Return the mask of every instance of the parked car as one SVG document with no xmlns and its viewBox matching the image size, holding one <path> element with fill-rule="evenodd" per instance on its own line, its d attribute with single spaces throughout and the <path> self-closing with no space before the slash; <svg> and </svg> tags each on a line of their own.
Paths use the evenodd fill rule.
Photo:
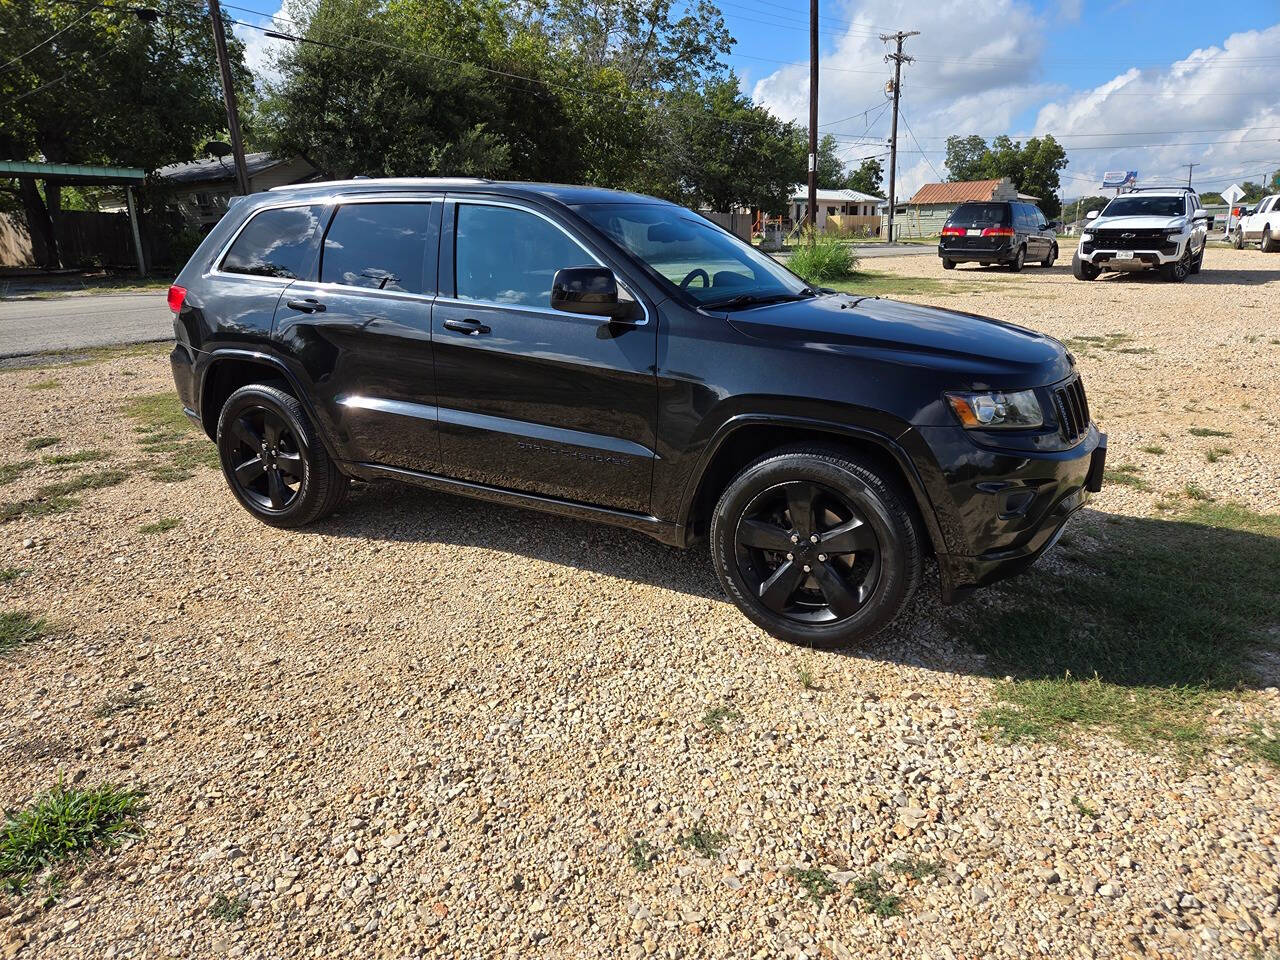
<svg viewBox="0 0 1280 960">
<path fill-rule="evenodd" d="M 1209 215 L 1194 190 L 1188 187 L 1176 188 L 1143 188 L 1113 198 L 1101 212 L 1091 210 L 1085 215 L 1089 223 L 1081 234 L 1078 248 L 1073 258 L 1073 275 L 1080 280 L 1095 280 L 1104 270 L 1123 271 L 1158 270 L 1165 280 L 1179 282 L 1201 271 L 1207 239 Z"/>
<path fill-rule="evenodd" d="M 951 214 L 942 230 L 938 250 L 944 269 L 953 269 L 959 262 L 977 262 L 983 265 L 1004 264 L 1018 272 L 1028 260 L 1045 267 L 1052 266 L 1058 255 L 1056 231 L 1059 224 L 1049 221 L 1035 204 L 1021 202 L 985 201 L 961 203 Z"/>
<path fill-rule="evenodd" d="M 1243 214 L 1234 226 L 1231 236 L 1232 245 L 1237 249 L 1241 249 L 1245 243 L 1259 242 L 1262 250 L 1266 252 L 1280 251 L 1280 194 L 1263 197 L 1253 212 Z"/>
<path fill-rule="evenodd" d="M 176 337 L 171 366 L 185 412 L 215 441 L 229 490 L 246 510 L 267 524 L 291 529 L 318 520 L 341 504 L 350 479 L 407 481 L 431 489 L 627 527 L 681 548 L 709 536 L 712 563 L 727 594 L 754 623 L 785 640 L 827 647 L 867 636 L 889 623 L 917 587 L 927 553 L 936 556 L 946 601 L 1024 568 L 1056 540 L 1068 518 L 1100 487 L 1107 443 L 1093 423 L 1073 357 L 1049 336 L 995 320 L 872 297 L 814 289 L 767 256 L 693 212 L 649 197 L 594 188 L 465 180 L 363 179 L 274 189 L 237 202 L 200 246 L 169 292 Z"/>
</svg>

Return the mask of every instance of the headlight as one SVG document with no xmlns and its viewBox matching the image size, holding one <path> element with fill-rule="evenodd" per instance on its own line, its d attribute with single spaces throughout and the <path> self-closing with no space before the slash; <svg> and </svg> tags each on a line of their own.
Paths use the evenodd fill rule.
<svg viewBox="0 0 1280 960">
<path fill-rule="evenodd" d="M 1164 232 L 1167 237 L 1177 237 L 1183 232 L 1184 228 L 1180 226 L 1176 227 L 1165 228 Z"/>
<path fill-rule="evenodd" d="M 1091 242 L 1093 239 L 1093 234 L 1090 232 L 1083 232 L 1081 235 L 1081 240 L 1084 242 Z"/>
<path fill-rule="evenodd" d="M 953 410 L 966 429 L 1026 428 L 1043 426 L 1043 414 L 1033 389 L 1013 392 L 963 393 L 947 393 L 946 396 Z"/>
</svg>

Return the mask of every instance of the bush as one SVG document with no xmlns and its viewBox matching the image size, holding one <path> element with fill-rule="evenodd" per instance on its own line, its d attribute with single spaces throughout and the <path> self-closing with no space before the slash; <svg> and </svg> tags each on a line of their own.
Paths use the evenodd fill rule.
<svg viewBox="0 0 1280 960">
<path fill-rule="evenodd" d="M 858 259 L 853 256 L 851 246 L 835 237 L 824 235 L 806 235 L 795 249 L 787 264 L 788 268 L 809 283 L 824 284 L 851 278 L 858 265 Z"/>
</svg>

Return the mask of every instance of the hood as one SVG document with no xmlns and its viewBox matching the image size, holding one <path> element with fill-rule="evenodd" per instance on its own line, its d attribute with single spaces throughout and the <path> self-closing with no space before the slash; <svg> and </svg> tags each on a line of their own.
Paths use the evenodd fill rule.
<svg viewBox="0 0 1280 960">
<path fill-rule="evenodd" d="M 1070 375 L 1072 360 L 1058 340 L 1028 329 L 979 315 L 884 299 L 840 294 L 728 312 L 726 319 L 747 336 L 774 342 L 790 342 L 807 349 L 846 352 L 858 356 L 955 372 L 958 388 L 1019 388 L 1047 385 Z"/>
<path fill-rule="evenodd" d="M 1082 233 L 1097 228 L 1147 230 L 1180 227 L 1184 225 L 1185 217 L 1149 216 L 1132 216 L 1100 217 L 1096 218 L 1083 228 Z"/>
</svg>

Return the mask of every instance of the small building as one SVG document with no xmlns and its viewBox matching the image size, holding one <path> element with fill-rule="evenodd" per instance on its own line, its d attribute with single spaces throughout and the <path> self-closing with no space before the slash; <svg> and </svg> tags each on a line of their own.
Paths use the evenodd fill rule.
<svg viewBox="0 0 1280 960">
<path fill-rule="evenodd" d="M 181 213 L 188 224 L 205 233 L 225 214 L 229 199 L 238 193 L 234 161 L 230 155 L 168 165 L 155 170 L 155 176 L 161 184 L 171 189 L 171 202 Z M 318 171 L 302 157 L 276 158 L 267 152 L 245 154 L 245 158 L 251 193 L 259 192 L 277 186 L 304 182 L 318 178 Z"/>
<path fill-rule="evenodd" d="M 895 210 L 895 235 L 900 236 L 912 236 L 925 237 L 939 235 L 948 218 L 958 205 L 965 202 L 979 202 L 996 200 L 1038 203 L 1040 198 L 1018 193 L 1009 177 L 985 180 L 926 183 L 904 204 L 899 204 Z"/>
<path fill-rule="evenodd" d="M 817 189 L 816 194 L 816 229 L 821 232 L 832 229 L 842 232 L 854 232 L 865 229 L 877 234 L 880 224 L 879 211 L 886 201 L 882 198 L 849 189 Z M 794 186 L 791 194 L 788 212 L 792 225 L 805 223 L 808 209 L 808 184 Z"/>
</svg>

